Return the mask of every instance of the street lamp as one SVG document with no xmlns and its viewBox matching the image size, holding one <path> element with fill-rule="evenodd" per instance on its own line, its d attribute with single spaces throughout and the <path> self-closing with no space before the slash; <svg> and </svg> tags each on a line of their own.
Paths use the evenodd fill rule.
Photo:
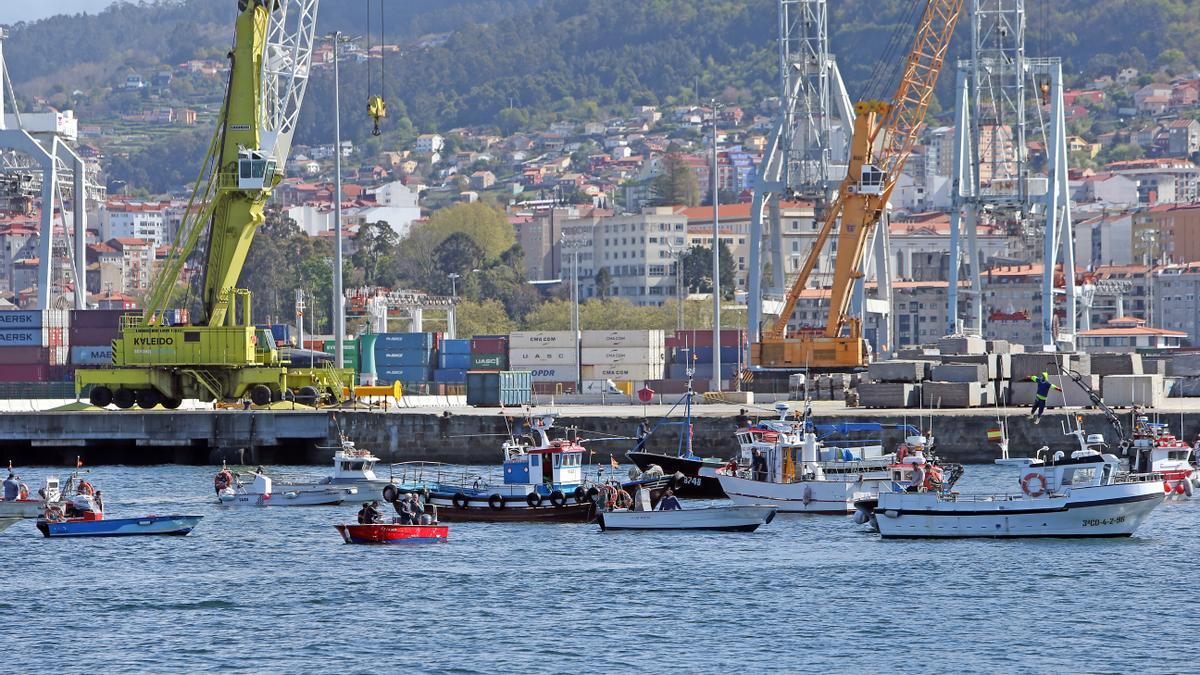
<svg viewBox="0 0 1200 675">
<path fill-rule="evenodd" d="M 333 196 L 334 205 L 335 251 L 333 290 L 333 302 L 335 350 L 335 364 L 338 369 L 344 369 L 345 310 L 342 267 L 343 262 L 342 209 L 342 186 L 340 114 L 339 46 L 352 40 L 336 31 L 324 37 L 333 43 L 334 97 L 334 122 L 335 142 L 334 146 L 335 168 L 335 188 Z"/>
<path fill-rule="evenodd" d="M 574 240 L 570 240 L 570 247 L 565 231 L 560 236 L 560 258 L 569 247 L 572 251 L 572 273 L 570 290 L 572 303 L 571 324 L 575 356 L 575 383 L 578 391 L 581 387 L 581 371 L 579 355 L 580 320 L 579 313 L 578 264 L 579 250 L 581 243 Z"/>
<path fill-rule="evenodd" d="M 713 372 L 712 381 L 716 392 L 722 392 L 720 341 L 720 260 L 721 243 L 719 233 L 718 197 L 719 181 L 717 118 L 718 101 L 714 98 L 711 102 L 712 136 L 711 201 L 713 212 L 712 230 L 713 234 L 712 249 L 713 328 Z"/>
</svg>

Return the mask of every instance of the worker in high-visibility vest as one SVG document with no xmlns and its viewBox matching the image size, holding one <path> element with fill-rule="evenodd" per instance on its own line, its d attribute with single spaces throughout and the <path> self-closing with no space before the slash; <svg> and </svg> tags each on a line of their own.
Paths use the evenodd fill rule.
<svg viewBox="0 0 1200 675">
<path fill-rule="evenodd" d="M 1030 412 L 1030 419 L 1036 424 L 1040 423 L 1041 416 L 1044 414 L 1048 395 L 1051 389 L 1061 391 L 1061 388 L 1051 382 L 1048 373 L 1044 372 L 1039 375 L 1035 375 L 1030 378 L 1037 386 L 1035 394 L 1035 399 Z"/>
</svg>

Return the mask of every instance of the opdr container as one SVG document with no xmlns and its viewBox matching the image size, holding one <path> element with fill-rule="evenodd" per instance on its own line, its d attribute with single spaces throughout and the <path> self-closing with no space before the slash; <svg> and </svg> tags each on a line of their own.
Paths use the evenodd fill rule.
<svg viewBox="0 0 1200 675">
<path fill-rule="evenodd" d="M 569 365 L 537 365 L 521 369 L 529 371 L 534 382 L 574 382 L 577 375 L 576 367 L 573 363 Z M 510 368 L 515 368 L 515 366 L 510 366 Z"/>
<path fill-rule="evenodd" d="M 569 331 L 523 331 L 512 333 L 509 338 L 510 353 L 513 349 L 568 348 L 574 348 L 577 338 Z"/>
<path fill-rule="evenodd" d="M 582 347 L 587 348 L 594 347 L 615 348 L 632 348 L 637 347 L 662 349 L 665 342 L 665 332 L 661 330 L 584 330 L 582 334 Z"/>
</svg>

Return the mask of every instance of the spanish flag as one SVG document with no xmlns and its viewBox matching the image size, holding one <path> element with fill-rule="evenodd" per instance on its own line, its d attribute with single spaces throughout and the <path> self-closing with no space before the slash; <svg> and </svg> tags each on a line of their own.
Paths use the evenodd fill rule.
<svg viewBox="0 0 1200 675">
<path fill-rule="evenodd" d="M 1003 440 L 1003 430 L 997 426 L 992 428 L 988 429 L 987 433 L 989 442 L 999 442 Z"/>
</svg>

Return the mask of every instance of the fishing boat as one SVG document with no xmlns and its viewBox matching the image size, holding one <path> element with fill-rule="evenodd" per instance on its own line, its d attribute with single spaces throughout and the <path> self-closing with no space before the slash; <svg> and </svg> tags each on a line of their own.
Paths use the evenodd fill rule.
<svg viewBox="0 0 1200 675">
<path fill-rule="evenodd" d="M 23 519 L 21 518 L 0 518 L 0 532 L 2 532 Z"/>
<path fill-rule="evenodd" d="M 18 499 L 12 500 L 0 499 L 0 518 L 37 518 L 42 514 L 47 504 L 60 502 L 61 492 L 59 488 L 59 479 L 54 476 L 49 476 L 44 479 L 44 485 L 36 496 L 31 495 L 27 485 L 21 481 L 18 494 Z"/>
<path fill-rule="evenodd" d="M 448 526 L 435 524 L 431 525 L 404 525 L 396 523 L 375 523 L 371 524 L 339 524 L 334 526 L 347 544 L 388 544 L 411 543 L 443 543 L 447 541 L 448 533 Z"/>
<path fill-rule="evenodd" d="M 690 378 L 686 393 L 632 450 L 626 453 L 626 457 L 642 471 L 651 471 L 656 466 L 663 474 L 677 476 L 671 486 L 677 496 L 695 498 L 720 498 L 726 496 L 713 472 L 726 464 L 725 459 L 697 456 L 693 450 L 692 401 L 694 394 Z M 660 426 L 680 426 L 677 449 L 674 454 L 650 451 L 645 447 L 650 437 Z M 682 404 L 685 410 L 685 418 L 681 421 L 671 420 L 671 414 Z"/>
<path fill-rule="evenodd" d="M 1121 471 L 1118 457 L 1105 451 L 1104 437 L 1099 434 L 1085 435 L 1081 428 L 1067 432 L 1076 437 L 1080 447 L 1068 457 L 1061 450 L 1047 459 L 1041 456 L 1046 450 L 1039 450 L 1036 457 L 1004 460 L 1002 465 L 1021 467 L 1020 493 L 959 494 L 948 490 L 906 491 L 899 486 L 856 501 L 855 522 L 869 525 L 885 538 L 953 538 L 976 537 L 1003 538 L 1042 537 L 1119 537 L 1132 535 L 1153 509 L 1165 500 L 1161 475 L 1152 473 L 1135 474 Z"/>
<path fill-rule="evenodd" d="M 1170 498 L 1190 498 L 1200 486 L 1200 475 L 1195 464 L 1194 449 L 1185 442 L 1170 433 L 1168 425 L 1149 421 L 1148 417 L 1140 416 L 1135 421 L 1133 435 L 1126 447 L 1129 458 L 1130 471 L 1137 473 L 1154 473 L 1162 475 L 1164 493 Z"/>
<path fill-rule="evenodd" d="M 162 516 L 152 515 L 134 518 L 105 519 L 102 513 L 61 520 L 49 520 L 43 517 L 37 520 L 36 526 L 46 538 L 89 537 L 106 537 L 168 535 L 182 536 L 191 532 L 203 517 L 198 515 L 172 515 Z"/>
<path fill-rule="evenodd" d="M 712 472 L 734 504 L 775 506 L 780 512 L 836 515 L 854 513 L 856 501 L 877 495 L 881 488 L 896 483 L 908 484 L 917 479 L 929 487 L 953 485 L 961 475 L 962 466 L 939 463 L 931 452 L 932 442 L 909 425 L 885 425 L 873 423 L 851 423 L 835 425 L 815 425 L 807 408 L 801 421 L 788 420 L 786 404 L 779 404 L 780 419 L 764 422 L 739 430 L 737 434 L 741 452 L 740 459 Z M 881 433 L 891 427 L 909 434 L 895 452 L 885 453 L 882 439 L 854 439 L 849 437 L 862 432 Z"/>
<path fill-rule="evenodd" d="M 271 478 L 263 473 L 254 473 L 250 481 L 245 481 L 238 475 L 224 467 L 215 480 L 218 503 L 229 506 L 318 506 L 339 505 L 346 501 L 348 495 L 353 494 L 358 490 L 354 487 L 312 487 L 303 490 L 284 488 L 276 489 Z"/>
<path fill-rule="evenodd" d="M 773 520 L 777 511 L 774 506 L 758 506 L 736 505 L 732 506 L 715 506 L 691 509 L 679 509 L 659 511 L 651 510 L 646 511 L 622 509 L 601 511 L 596 515 L 602 531 L 630 530 L 698 530 L 740 532 L 752 532 Z"/>
<path fill-rule="evenodd" d="M 354 442 L 342 434 L 339 447 L 333 448 L 322 447 L 318 449 L 334 450 L 332 474 L 314 483 L 308 484 L 292 482 L 279 486 L 286 490 L 290 488 L 315 489 L 330 487 L 347 488 L 355 488 L 347 491 L 345 501 L 351 504 L 383 499 L 383 488 L 393 484 L 393 480 L 377 477 L 374 468 L 382 460 L 370 452 L 356 447 Z"/>
</svg>

